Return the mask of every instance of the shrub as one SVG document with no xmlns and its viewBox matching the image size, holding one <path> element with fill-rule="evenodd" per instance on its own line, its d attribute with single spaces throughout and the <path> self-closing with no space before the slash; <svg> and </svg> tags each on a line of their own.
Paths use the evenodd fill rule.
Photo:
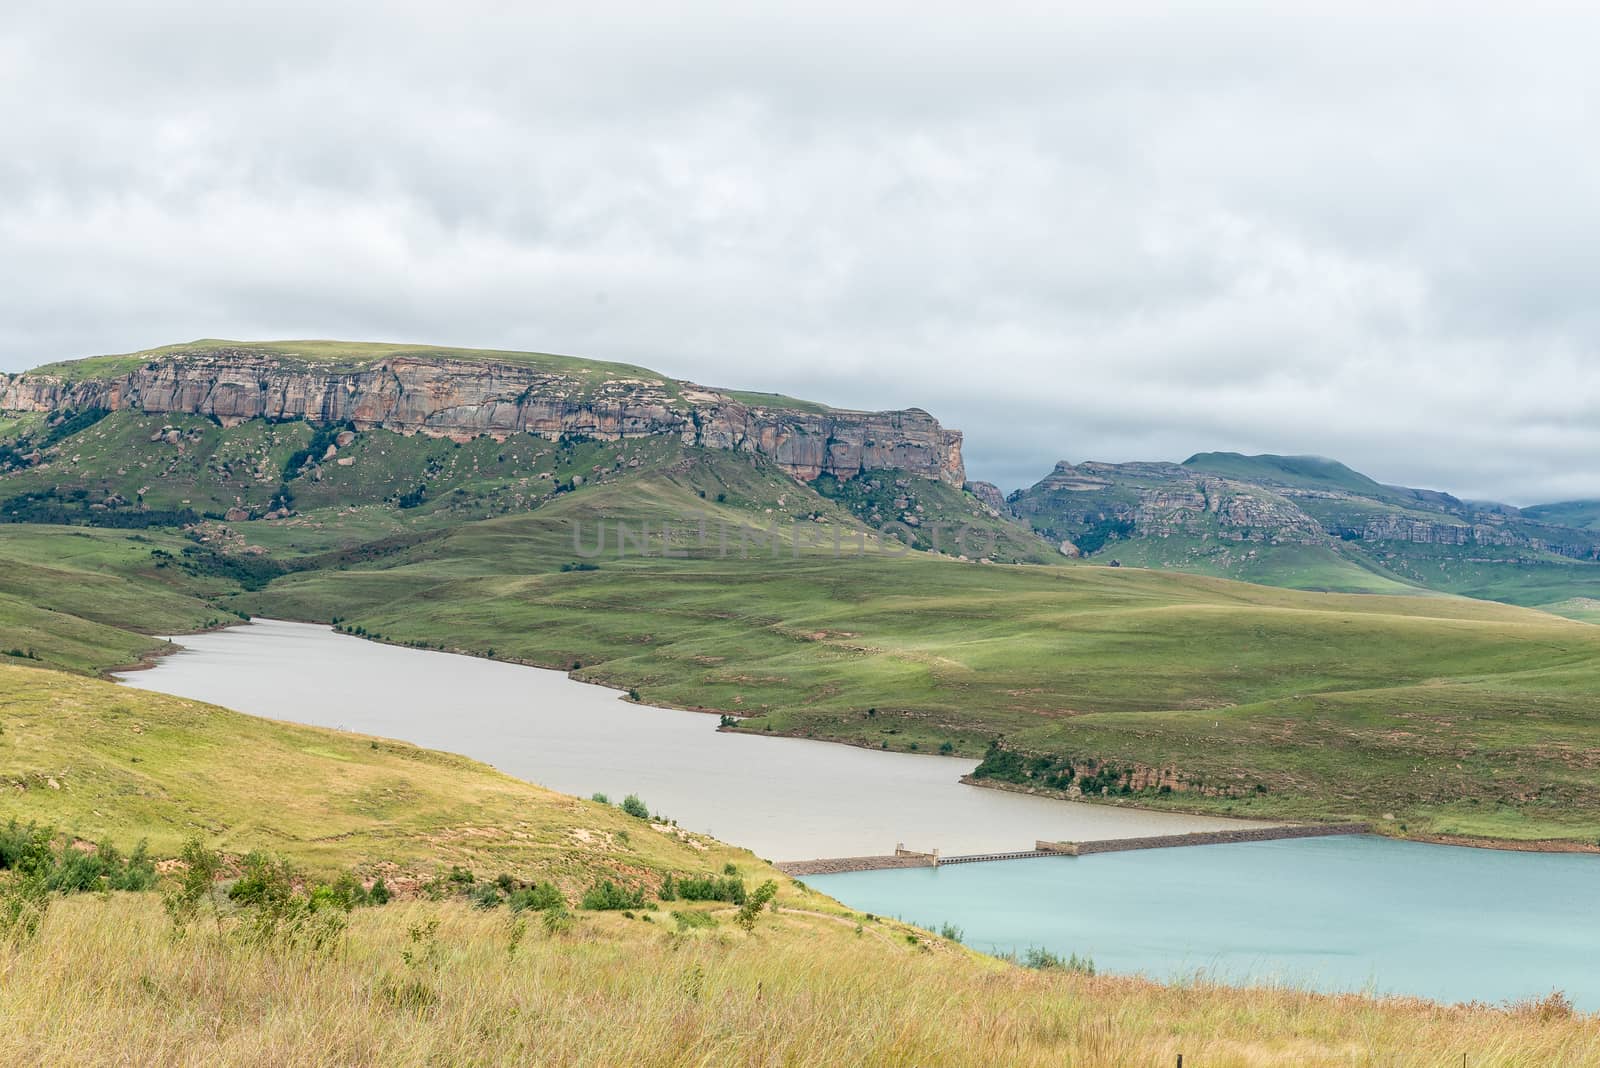
<svg viewBox="0 0 1600 1068">
<path fill-rule="evenodd" d="M 746 886 L 741 876 L 726 876 L 682 877 L 677 881 L 676 892 L 678 897 L 686 901 L 720 901 L 741 905 L 746 902 Z"/>
<path fill-rule="evenodd" d="M 610 803 L 608 796 L 603 793 L 597 792 L 592 795 L 591 800 L 598 803 L 609 805 Z"/>
<path fill-rule="evenodd" d="M 45 889 L 62 893 L 91 892 L 103 890 L 143 891 L 152 888 L 157 880 L 153 862 L 147 856 L 145 843 L 141 842 L 130 857 L 124 859 L 109 842 L 102 842 L 91 851 L 70 847 L 63 848 L 45 879 Z"/>
<path fill-rule="evenodd" d="M 670 901 L 675 900 L 677 893 L 673 874 L 669 872 L 664 878 L 659 889 L 658 894 L 659 899 L 663 901 Z"/>
<path fill-rule="evenodd" d="M 292 896 L 295 873 L 288 863 L 258 851 L 248 854 L 243 860 L 243 873 L 228 890 L 229 899 L 242 906 L 263 906 Z"/>
<path fill-rule="evenodd" d="M 202 905 L 209 902 L 215 912 L 214 884 L 222 864 L 220 854 L 204 847 L 198 839 L 191 838 L 185 842 L 180 855 L 183 867 L 178 886 L 164 897 L 163 904 L 176 929 L 181 930 L 196 917 Z"/>
<path fill-rule="evenodd" d="M 313 953 L 333 953 L 341 944 L 347 924 L 347 914 L 354 905 L 346 890 L 343 894 L 328 885 L 315 885 L 303 894 L 296 887 L 304 879 L 285 861 L 260 852 L 253 852 L 244 858 L 244 873 L 229 890 L 229 898 L 243 907 L 238 932 L 245 941 L 266 950 L 282 952 L 305 949 Z"/>
<path fill-rule="evenodd" d="M 1089 976 L 1096 975 L 1096 970 L 1092 958 L 1086 957 L 1080 958 L 1075 952 L 1064 958 L 1042 947 L 1030 947 L 1026 952 L 1021 962 L 1026 967 L 1038 970 L 1061 970 Z"/>
<path fill-rule="evenodd" d="M 622 811 L 633 817 L 641 819 L 648 819 L 650 814 L 647 806 L 637 795 L 629 794 L 622 802 L 620 806 Z"/>
<path fill-rule="evenodd" d="M 27 874 L 36 874 L 54 865 L 54 859 L 51 844 L 51 831 L 47 828 L 40 828 L 31 822 L 24 827 L 13 817 L 0 834 L 0 870 L 12 870 Z"/>
<path fill-rule="evenodd" d="M 644 907 L 644 892 L 640 889 L 631 889 L 620 885 L 610 880 L 601 880 L 584 893 L 580 906 L 585 910 L 598 911 L 635 909 Z"/>
<path fill-rule="evenodd" d="M 565 897 L 553 883 L 541 882 L 526 888 L 516 890 L 509 895 L 508 902 L 513 912 L 519 912 L 527 910 L 546 911 L 553 909 L 566 909 Z"/>
<path fill-rule="evenodd" d="M 373 883 L 368 893 L 370 903 L 377 906 L 386 905 L 389 901 L 391 896 L 384 879 L 378 876 Z"/>
</svg>

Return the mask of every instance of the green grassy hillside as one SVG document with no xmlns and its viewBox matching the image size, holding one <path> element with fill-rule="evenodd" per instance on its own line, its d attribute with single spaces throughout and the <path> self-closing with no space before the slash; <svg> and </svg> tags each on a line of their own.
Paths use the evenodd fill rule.
<svg viewBox="0 0 1600 1068">
<path fill-rule="evenodd" d="M 1521 514 L 1525 517 L 1546 523 L 1555 524 L 1585 530 L 1600 530 L 1600 501 L 1585 500 L 1548 504 L 1521 509 Z"/>
<path fill-rule="evenodd" d="M 150 637 L 256 614 L 329 621 L 387 640 L 516 658 L 640 692 L 645 701 L 725 711 L 745 718 L 743 727 L 905 750 L 984 754 L 994 739 L 1043 760 L 1117 769 L 1107 800 L 1258 815 L 1394 817 L 1390 831 L 1600 839 L 1600 793 L 1580 742 L 1593 722 L 1582 688 L 1595 682 L 1600 631 L 1551 616 L 1460 599 L 1302 593 L 1125 567 L 984 565 L 913 551 L 871 533 L 872 516 L 917 499 L 927 516 L 959 517 L 969 498 L 880 480 L 814 492 L 748 455 L 699 452 L 659 441 L 542 443 L 504 474 L 493 443 L 445 444 L 363 434 L 350 448 L 374 473 L 366 503 L 335 504 L 347 489 L 296 479 L 296 512 L 286 518 L 203 522 L 186 533 L 1 524 L 0 648 L 84 672 L 128 662 L 159 647 Z M 427 459 L 432 493 L 406 509 L 393 502 L 383 463 L 398 476 Z M 615 524 L 653 533 L 618 559 Z M 1325 560 L 1306 558 L 1307 582 L 1330 584 Z M 1366 589 L 1404 589 L 1371 572 Z M 671 529 L 672 557 L 662 555 L 662 524 Z M 611 540 L 592 558 L 602 521 Z"/>
<path fill-rule="evenodd" d="M 1313 489 L 1336 489 L 1381 499 L 1387 496 L 1387 487 L 1335 460 L 1312 456 L 1245 455 L 1233 452 L 1208 452 L 1194 455 L 1183 462 L 1183 466 L 1192 470 L 1252 482 L 1287 485 Z"/>
<path fill-rule="evenodd" d="M 736 848 L 510 779 L 476 762 L 381 739 L 264 721 L 202 704 L 36 669 L 0 667 L 0 777 L 7 818 L 55 825 L 62 889 L 43 890 L 16 823 L 0 827 L 0 972 L 6 979 L 0 1062 L 119 1064 L 491 1063 L 704 1065 L 1089 1065 L 1194 1063 L 1254 1068 L 1277 1064 L 1433 1066 L 1468 1050 L 1477 1063 L 1512 1066 L 1579 1063 L 1600 1039 L 1596 1017 L 1575 1016 L 1560 996 L 1498 1008 L 1215 986 L 1201 977 L 1166 987 L 1142 979 L 1094 976 L 1092 966 L 1040 955 L 1029 968 L 968 952 L 953 927 L 941 935 L 846 909 Z M 663 896 L 665 877 L 732 871 L 744 886 L 769 880 L 779 888 L 769 909 Z M 91 891 L 91 864 L 143 837 L 151 851 L 134 853 L 157 892 Z M 329 891 L 381 880 L 393 896 L 353 907 Z M 588 899 L 600 879 L 641 892 L 625 909 Z M 561 902 L 518 909 L 515 887 L 552 886 Z M 295 866 L 285 873 L 239 853 L 265 849 Z M 201 874 L 207 845 L 226 850 L 216 876 Z M 359 882 L 312 883 L 354 869 Z"/>
<path fill-rule="evenodd" d="M 613 806 L 570 798 L 512 778 L 474 761 L 398 742 L 266 720 L 191 701 L 38 669 L 0 666 L 0 778 L 11 795 L 8 814 L 71 831 L 83 838 L 126 843 L 146 839 L 156 856 L 174 856 L 189 837 L 236 855 L 263 848 L 318 872 L 352 869 L 417 877 L 451 865 L 551 880 L 576 893 L 600 876 L 647 875 L 653 887 L 667 871 L 714 871 L 735 862 L 764 877 L 778 874 L 745 852 L 626 815 Z"/>
<path fill-rule="evenodd" d="M 738 729 L 775 731 L 903 750 L 981 753 L 997 735 L 1027 752 L 1170 770 L 1182 789 L 1167 795 L 1145 790 L 1129 801 L 1245 814 L 1370 818 L 1396 813 L 1389 830 L 1600 839 L 1600 794 L 1584 741 L 1598 725 L 1586 688 L 1600 681 L 1600 631 L 1540 613 L 1445 598 L 1316 595 L 1131 569 L 980 567 L 924 558 L 603 560 L 596 571 L 560 571 L 569 555 L 549 517 L 493 521 L 453 532 L 418 559 L 288 577 L 240 601 L 259 613 L 342 620 L 386 639 L 483 652 L 561 668 L 581 662 L 581 676 L 639 690 L 645 701 L 717 709 L 751 717 Z"/>
<path fill-rule="evenodd" d="M 1115 560 L 1118 565 L 1176 571 L 1301 590 L 1341 593 L 1375 593 L 1399 595 L 1422 595 L 1429 591 L 1414 581 L 1408 581 L 1360 555 L 1342 551 L 1339 545 L 1260 544 L 1178 534 L 1156 538 L 1137 538 L 1117 542 L 1089 561 L 1104 566 Z"/>
<path fill-rule="evenodd" d="M 516 658 L 638 691 L 646 701 L 731 712 L 742 727 L 897 749 L 984 755 L 998 737 L 1069 790 L 1088 787 L 1097 799 L 1250 814 L 1377 818 L 1393 833 L 1468 833 L 1520 838 L 1600 839 L 1600 792 L 1582 747 L 1600 632 L 1553 616 L 1420 593 L 1424 584 L 1537 604 L 1563 602 L 1574 617 L 1587 618 L 1566 570 L 1596 569 L 1554 554 L 1438 545 L 1355 555 L 1334 544 L 1183 535 L 1111 540 L 1086 564 L 1069 564 L 1047 543 L 953 488 L 891 471 L 800 485 L 757 455 L 691 448 L 669 439 L 448 441 L 371 430 L 338 441 L 336 428 L 257 421 L 235 427 L 118 413 L 15 430 L 50 442 L 0 479 L 0 655 L 8 662 L 96 673 L 160 650 L 151 637 L 221 624 L 251 613 L 327 621 L 387 640 Z M 1286 490 L 1251 491 L 1198 514 L 1311 522 Z M 1061 472 L 1052 492 L 1068 497 L 1077 483 L 1127 490 L 1102 464 Z M 1141 465 L 1142 490 L 1161 490 L 1176 465 Z M 954 544 L 953 528 L 964 525 L 993 551 Z M 1271 589 L 1221 579 L 1268 580 L 1324 593 Z M 1141 570 L 1182 564 L 1217 579 Z M 893 521 L 911 546 L 875 532 Z M 1056 563 L 1049 567 L 977 563 L 986 559 Z M 628 527 L 628 551 L 619 557 L 617 522 Z M 1319 465 L 1304 478 L 1338 478 Z"/>
</svg>

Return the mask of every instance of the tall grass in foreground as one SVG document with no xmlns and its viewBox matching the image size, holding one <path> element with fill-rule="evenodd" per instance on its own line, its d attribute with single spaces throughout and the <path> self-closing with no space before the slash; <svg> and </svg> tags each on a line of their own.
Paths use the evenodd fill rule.
<svg viewBox="0 0 1600 1068">
<path fill-rule="evenodd" d="M 715 925 L 686 931 L 613 913 L 583 915 L 555 931 L 459 903 L 415 902 L 352 912 L 343 945 L 332 954 L 275 951 L 195 925 L 178 937 L 154 894 L 57 899 L 34 937 L 0 941 L 0 1063 L 723 1065 L 1070 1065 L 1078 1067 L 1173 1064 L 1180 1051 L 1188 1066 L 1349 1065 L 1456 1065 L 1554 1066 L 1600 1063 L 1600 1020 L 1526 1008 L 1501 1011 L 1268 990 L 1186 987 L 1003 966 L 936 939 L 909 944 L 899 927 L 789 910 L 763 916 L 750 934 L 738 928 L 723 905 Z"/>
</svg>

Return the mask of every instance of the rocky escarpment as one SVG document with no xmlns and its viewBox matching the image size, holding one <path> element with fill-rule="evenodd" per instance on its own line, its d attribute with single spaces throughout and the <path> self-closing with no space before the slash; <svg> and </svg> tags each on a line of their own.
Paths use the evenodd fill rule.
<svg viewBox="0 0 1600 1068">
<path fill-rule="evenodd" d="M 153 358 L 138 366 L 85 377 L 35 372 L 0 377 L 0 411 L 43 411 L 99 409 L 206 415 L 230 425 L 257 418 L 296 419 L 458 439 L 529 433 L 551 438 L 574 433 L 607 440 L 670 434 L 689 444 L 762 454 L 800 480 L 828 474 L 847 479 L 865 470 L 897 469 L 959 487 L 964 483 L 960 432 L 945 429 L 923 410 L 860 412 L 794 405 L 748 403 L 712 388 L 621 374 L 586 376 L 490 358 L 395 356 L 354 367 L 333 368 L 251 349 L 222 347 Z"/>
<path fill-rule="evenodd" d="M 1065 537 L 1106 524 L 1118 525 L 1126 535 L 1163 536 L 1175 534 L 1212 535 L 1227 540 L 1312 544 L 1327 539 L 1320 524 L 1285 497 L 1259 487 L 1215 476 L 1195 474 L 1178 465 L 1156 463 L 1075 465 L 1062 461 L 1050 475 L 1029 490 L 1012 497 L 1011 508 L 1024 517 L 1041 517 L 1059 523 L 1058 535 Z"/>
<path fill-rule="evenodd" d="M 1244 542 L 1280 545 L 1369 546 L 1385 560 L 1414 546 L 1454 549 L 1552 553 L 1583 560 L 1600 559 L 1600 543 L 1593 532 L 1528 521 L 1507 505 L 1473 506 L 1444 493 L 1382 485 L 1325 460 L 1315 463 L 1346 472 L 1350 488 L 1293 483 L 1294 470 L 1261 464 L 1262 478 L 1253 480 L 1182 463 L 1059 463 L 1049 477 L 1009 498 L 1010 510 L 1063 543 L 1063 552 L 1080 547 L 1087 553 L 1121 539 L 1184 536 L 1219 542 Z"/>
</svg>

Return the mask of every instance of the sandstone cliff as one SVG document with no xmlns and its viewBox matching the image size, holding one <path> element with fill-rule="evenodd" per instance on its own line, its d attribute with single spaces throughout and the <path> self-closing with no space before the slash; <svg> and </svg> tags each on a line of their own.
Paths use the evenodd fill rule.
<svg viewBox="0 0 1600 1068">
<path fill-rule="evenodd" d="M 691 445 L 764 454 L 797 479 L 811 480 L 825 473 L 848 479 L 865 470 L 896 468 L 960 488 L 964 482 L 960 432 L 945 429 L 924 410 L 857 412 L 802 405 L 750 403 L 715 389 L 662 379 L 613 374 L 596 377 L 495 358 L 395 355 L 352 366 L 330 367 L 253 347 L 190 347 L 178 354 L 151 354 L 149 361 L 88 374 L 33 372 L 0 377 L 0 411 L 35 411 L 100 409 L 208 415 L 230 426 L 253 418 L 296 419 L 462 439 L 530 433 L 550 438 L 575 433 L 608 440 L 670 434 Z"/>
<path fill-rule="evenodd" d="M 1286 498 L 1265 488 L 1215 476 L 1198 475 L 1176 464 L 1148 463 L 1074 465 L 1062 460 L 1048 477 L 1010 502 L 1017 515 L 1059 520 L 1061 537 L 1105 521 L 1127 524 L 1128 533 L 1138 536 L 1213 535 L 1227 540 L 1314 544 L 1327 539 L 1319 523 Z"/>
</svg>

